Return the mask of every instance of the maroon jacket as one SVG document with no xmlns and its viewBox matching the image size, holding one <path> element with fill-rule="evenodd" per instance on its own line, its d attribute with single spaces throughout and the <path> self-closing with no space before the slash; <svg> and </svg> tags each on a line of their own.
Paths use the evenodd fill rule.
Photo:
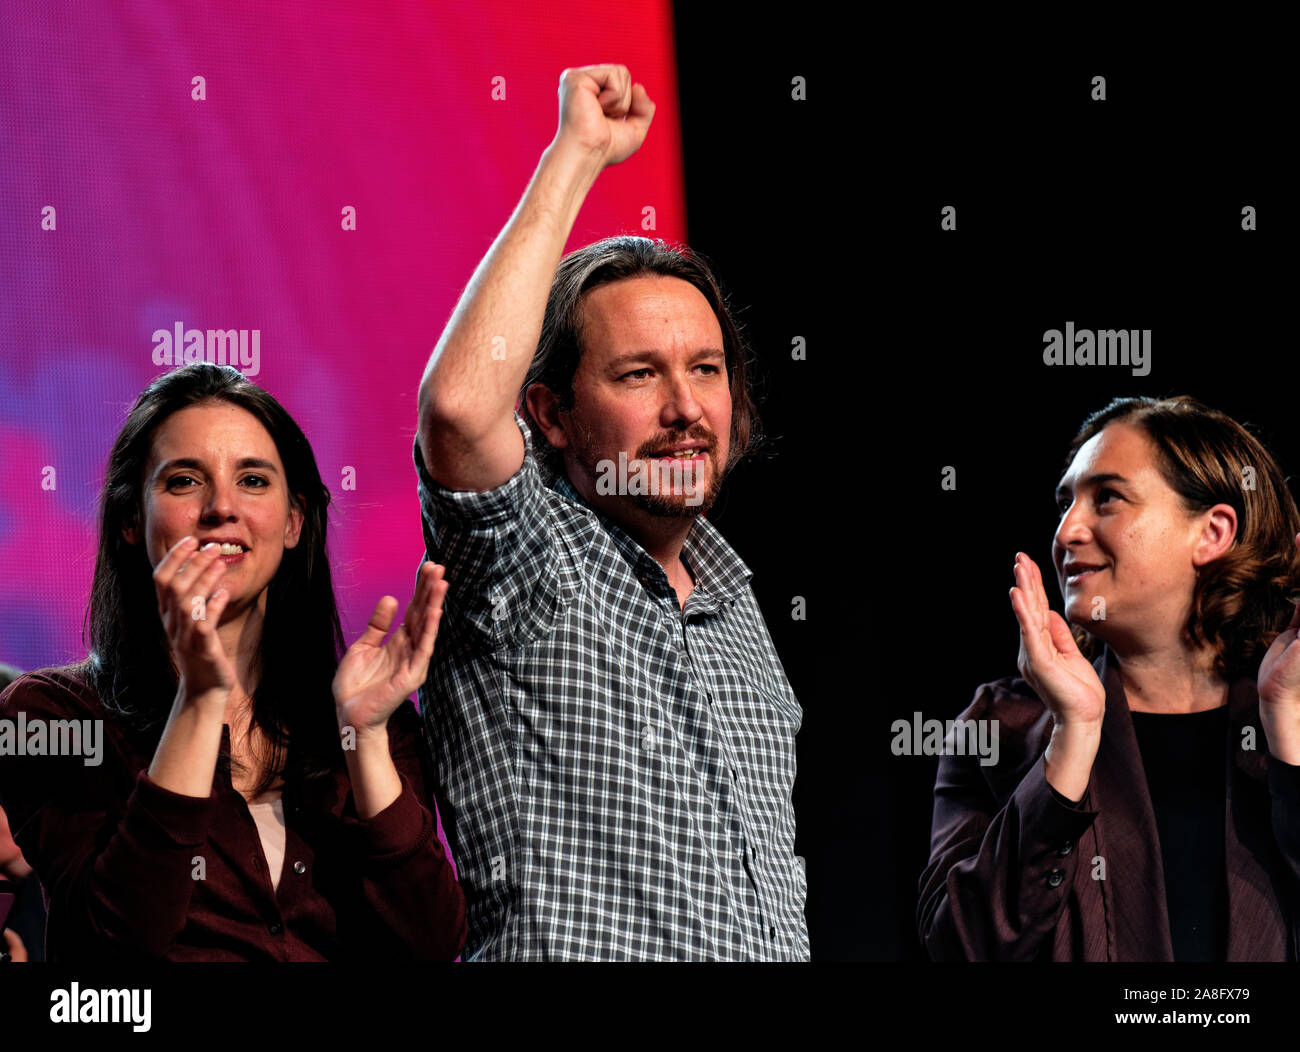
<svg viewBox="0 0 1300 1052">
<path fill-rule="evenodd" d="M 1094 664 L 1106 689 L 1106 708 L 1099 749 L 1085 798 L 1073 808 L 1046 783 L 1043 759 L 1053 724 L 1050 714 L 1023 678 L 1009 678 L 982 686 L 961 718 L 999 720 L 999 763 L 981 768 L 978 756 L 943 756 L 937 775 L 930 859 L 921 879 L 917 927 L 930 955 L 937 960 L 1172 961 L 1173 957 L 1158 831 L 1131 716 L 1118 671 L 1108 649 Z M 1244 680 L 1232 685 L 1229 697 L 1229 734 L 1224 753 L 1229 960 L 1295 960 L 1300 882 L 1300 770 L 1271 756 L 1260 722 L 1255 684 Z"/>
<path fill-rule="evenodd" d="M 421 724 L 413 705 L 404 702 L 389 723 L 390 750 L 403 784 L 400 797 L 368 821 L 357 818 L 344 763 L 327 778 L 284 790 L 285 856 L 279 887 L 274 891 L 254 820 L 227 773 L 218 772 L 209 799 L 181 796 L 153 784 L 145 773 L 153 757 L 129 726 L 104 710 L 95 692 L 66 667 L 22 675 L 0 695 L 0 719 L 53 720 L 103 719 L 102 764 L 88 767 L 82 756 L 0 756 L 0 797 L 18 844 L 42 882 L 48 901 L 47 959 L 61 962 L 170 960 L 453 960 L 466 940 L 465 900 L 439 841 L 421 766 Z M 229 727 L 223 729 L 223 750 L 229 750 Z"/>
</svg>

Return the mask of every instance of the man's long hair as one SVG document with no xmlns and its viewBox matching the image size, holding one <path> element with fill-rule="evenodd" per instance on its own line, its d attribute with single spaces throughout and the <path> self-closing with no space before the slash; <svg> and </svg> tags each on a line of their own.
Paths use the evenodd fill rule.
<svg viewBox="0 0 1300 1052">
<path fill-rule="evenodd" d="M 601 240 L 564 256 L 558 266 L 547 301 L 539 343 L 520 391 L 520 412 L 529 427 L 539 468 L 548 482 L 563 472 L 562 453 L 551 446 L 527 407 L 526 392 L 535 383 L 543 384 L 559 397 L 559 409 L 572 410 L 574 402 L 573 380 L 583 352 L 583 299 L 593 289 L 621 280 L 646 276 L 667 276 L 682 279 L 700 291 L 714 312 L 722 332 L 732 408 L 728 461 L 723 468 L 724 472 L 756 449 L 763 439 L 752 389 L 753 364 L 724 292 L 705 260 L 688 248 L 641 237 L 624 235 Z"/>
</svg>

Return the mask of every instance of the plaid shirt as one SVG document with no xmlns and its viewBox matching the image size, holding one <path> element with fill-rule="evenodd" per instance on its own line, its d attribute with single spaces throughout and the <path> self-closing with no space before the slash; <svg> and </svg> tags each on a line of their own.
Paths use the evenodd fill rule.
<svg viewBox="0 0 1300 1052">
<path fill-rule="evenodd" d="M 526 446 L 524 464 L 510 480 L 488 492 L 452 492 L 432 480 L 414 443 L 425 543 L 429 557 L 446 565 L 449 590 L 429 678 L 419 694 L 434 754 L 436 794 L 469 909 L 466 960 L 807 960 L 803 861 L 794 854 L 795 737 L 802 716 L 748 582 L 750 571 L 707 520 L 696 519 L 682 549 L 697 584 L 683 611 L 663 569 L 616 525 L 590 509 L 563 475 L 550 490 L 542 484 L 527 428 L 516 415 Z"/>
</svg>

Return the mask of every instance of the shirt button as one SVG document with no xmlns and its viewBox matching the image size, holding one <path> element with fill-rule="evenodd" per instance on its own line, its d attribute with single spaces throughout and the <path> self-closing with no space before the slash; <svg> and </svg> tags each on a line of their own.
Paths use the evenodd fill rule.
<svg viewBox="0 0 1300 1052">
<path fill-rule="evenodd" d="M 1058 849 L 1057 853 L 1059 857 L 1065 857 L 1069 855 L 1073 849 L 1073 845 L 1071 841 L 1067 841 Z"/>
<path fill-rule="evenodd" d="M 293 863 L 293 870 L 295 873 L 300 875 L 305 873 L 307 866 L 300 860 L 298 860 Z"/>
<path fill-rule="evenodd" d="M 282 930 L 282 926 L 278 923 L 273 923 L 268 928 L 269 933 L 273 935 L 279 935 Z"/>
<path fill-rule="evenodd" d="M 1058 869 L 1054 869 L 1048 874 L 1047 883 L 1049 887 L 1054 888 L 1058 887 L 1064 880 L 1064 872 Z"/>
</svg>

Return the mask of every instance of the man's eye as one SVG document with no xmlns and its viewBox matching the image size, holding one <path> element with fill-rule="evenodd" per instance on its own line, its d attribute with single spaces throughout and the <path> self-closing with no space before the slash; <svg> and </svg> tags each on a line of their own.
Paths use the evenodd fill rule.
<svg viewBox="0 0 1300 1052">
<path fill-rule="evenodd" d="M 1097 501 L 1099 504 L 1108 502 L 1109 497 L 1118 497 L 1120 496 L 1116 490 L 1106 488 L 1099 491 L 1097 497 Z"/>
<path fill-rule="evenodd" d="M 650 371 L 648 368 L 637 369 L 623 375 L 620 379 L 626 379 L 630 377 L 634 377 L 638 378 L 649 375 Z"/>
</svg>

